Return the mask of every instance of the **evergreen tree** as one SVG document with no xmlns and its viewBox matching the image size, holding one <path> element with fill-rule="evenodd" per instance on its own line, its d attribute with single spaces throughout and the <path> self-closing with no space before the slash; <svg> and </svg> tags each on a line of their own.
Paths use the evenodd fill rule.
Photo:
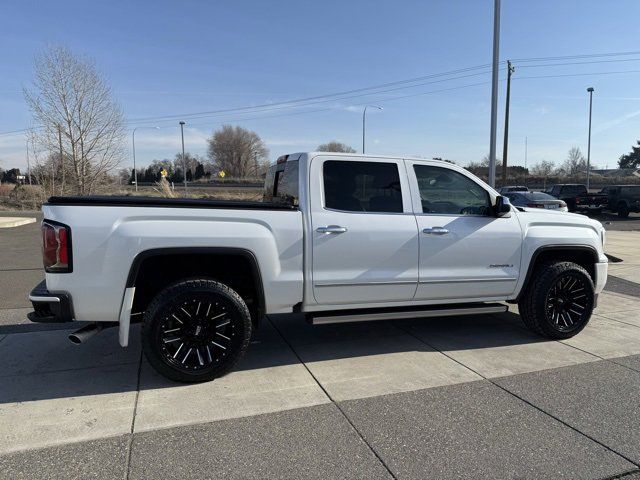
<svg viewBox="0 0 640 480">
<path fill-rule="evenodd" d="M 637 141 L 637 146 L 632 146 L 632 151 L 629 153 L 621 156 L 618 163 L 620 168 L 640 168 L 640 140 Z"/>
</svg>

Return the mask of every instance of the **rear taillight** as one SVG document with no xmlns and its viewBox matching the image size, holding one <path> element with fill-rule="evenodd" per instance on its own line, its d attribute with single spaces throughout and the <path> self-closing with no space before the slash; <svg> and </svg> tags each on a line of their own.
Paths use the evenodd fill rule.
<svg viewBox="0 0 640 480">
<path fill-rule="evenodd" d="M 71 256 L 71 238 L 70 229 L 68 226 L 44 220 L 41 227 L 42 231 L 43 245 L 43 262 L 46 273 L 69 273 L 72 271 Z"/>
<path fill-rule="evenodd" d="M 528 206 L 526 207 L 533 208 L 545 208 L 544 205 L 545 204 L 530 203 L 526 205 Z"/>
</svg>

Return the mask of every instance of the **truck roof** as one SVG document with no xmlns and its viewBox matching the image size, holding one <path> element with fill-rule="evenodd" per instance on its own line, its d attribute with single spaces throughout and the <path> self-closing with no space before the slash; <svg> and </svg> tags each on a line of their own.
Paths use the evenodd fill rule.
<svg viewBox="0 0 640 480">
<path fill-rule="evenodd" d="M 434 161 L 449 164 L 453 163 L 440 159 L 419 157 L 402 155 L 392 155 L 370 154 L 336 152 L 315 151 L 311 151 L 309 152 L 297 152 L 280 156 L 278 158 L 276 163 L 288 160 L 299 160 L 306 156 L 309 159 L 321 155 L 338 155 L 342 157 L 349 157 L 355 159 L 353 160 L 373 158 L 400 160 L 425 161 L 433 162 Z"/>
</svg>

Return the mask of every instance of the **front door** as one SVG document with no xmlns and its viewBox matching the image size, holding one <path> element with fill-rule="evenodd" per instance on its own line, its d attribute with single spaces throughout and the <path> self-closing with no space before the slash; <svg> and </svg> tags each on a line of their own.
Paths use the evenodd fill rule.
<svg viewBox="0 0 640 480">
<path fill-rule="evenodd" d="M 380 303 L 412 300 L 416 290 L 418 273 L 418 237 L 416 223 L 412 210 L 408 184 L 402 160 L 321 156 L 312 160 L 310 171 L 310 194 L 312 217 L 312 276 L 314 297 L 319 304 L 341 304 Z"/>
<path fill-rule="evenodd" d="M 413 198 L 420 239 L 419 282 L 415 300 L 438 300 L 442 299 L 466 301 L 491 298 L 506 298 L 515 290 L 520 268 L 522 233 L 516 214 L 511 213 L 504 217 L 496 217 L 492 214 L 490 193 L 476 179 L 464 171 L 441 166 L 435 163 L 406 161 L 411 184 L 415 193 Z"/>
</svg>

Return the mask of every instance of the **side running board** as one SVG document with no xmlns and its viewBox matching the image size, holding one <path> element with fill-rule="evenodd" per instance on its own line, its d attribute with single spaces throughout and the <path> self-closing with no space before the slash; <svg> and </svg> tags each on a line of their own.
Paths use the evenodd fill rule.
<svg viewBox="0 0 640 480">
<path fill-rule="evenodd" d="M 503 304 L 495 303 L 493 304 L 482 303 L 478 304 L 472 304 L 440 306 L 432 307 L 422 307 L 418 309 L 404 309 L 350 310 L 326 312 L 313 312 L 306 315 L 307 321 L 315 325 L 355 322 L 420 318 L 452 316 L 457 316 L 479 314 L 502 313 L 508 311 L 508 306 Z"/>
</svg>

